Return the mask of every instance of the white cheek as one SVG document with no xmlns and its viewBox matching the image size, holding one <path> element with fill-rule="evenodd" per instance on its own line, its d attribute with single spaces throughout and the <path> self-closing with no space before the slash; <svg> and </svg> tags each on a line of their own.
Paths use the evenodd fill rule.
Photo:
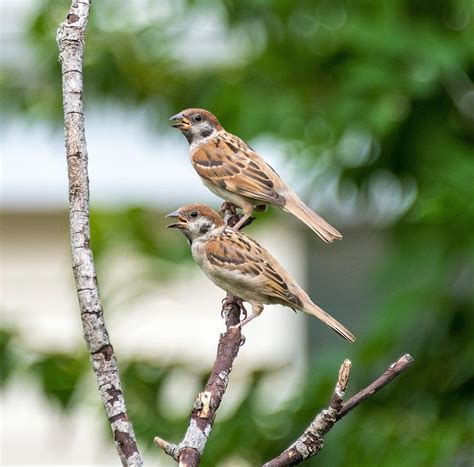
<svg viewBox="0 0 474 467">
<path fill-rule="evenodd" d="M 191 226 L 190 230 L 194 238 L 198 238 L 203 239 L 207 238 L 215 228 L 214 224 L 210 222 L 210 219 L 202 218 L 195 221 Z"/>
<path fill-rule="evenodd" d="M 200 228 L 197 222 L 193 223 L 189 226 L 189 231 L 192 237 L 193 238 L 194 238 L 198 235 Z"/>
<path fill-rule="evenodd" d="M 190 146 L 190 150 L 191 152 L 197 147 L 203 144 L 204 144 L 210 139 L 214 137 L 218 134 L 221 133 L 214 129 L 212 134 L 206 137 L 202 137 L 200 133 L 200 131 L 198 131 L 194 134 L 193 135 L 193 140 Z"/>
</svg>

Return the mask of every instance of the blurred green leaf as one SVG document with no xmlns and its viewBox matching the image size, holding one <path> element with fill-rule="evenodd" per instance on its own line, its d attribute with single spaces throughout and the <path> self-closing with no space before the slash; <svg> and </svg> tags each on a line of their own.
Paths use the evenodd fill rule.
<svg viewBox="0 0 474 467">
<path fill-rule="evenodd" d="M 16 335 L 15 331 L 10 329 L 4 328 L 0 328 L 0 387 L 3 387 L 6 383 L 12 372 L 18 363 L 13 348 L 12 342 Z"/>
<path fill-rule="evenodd" d="M 72 356 L 64 354 L 55 354 L 47 355 L 41 356 L 31 367 L 32 372 L 37 374 L 44 392 L 47 396 L 56 401 L 64 408 L 70 408 L 73 395 L 78 383 L 85 373 L 90 371 L 90 366 L 87 358 L 84 354 L 77 356 Z"/>
</svg>

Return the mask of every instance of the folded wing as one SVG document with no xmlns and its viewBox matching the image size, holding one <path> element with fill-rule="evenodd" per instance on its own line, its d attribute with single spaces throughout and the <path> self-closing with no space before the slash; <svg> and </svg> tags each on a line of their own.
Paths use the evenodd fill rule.
<svg viewBox="0 0 474 467">
<path fill-rule="evenodd" d="M 263 248 L 250 238 L 231 229 L 225 229 L 220 238 L 208 242 L 206 249 L 207 258 L 215 272 L 229 280 L 235 281 L 265 297 L 265 302 L 279 302 L 291 307 L 301 307 L 303 304 L 297 295 L 291 291 L 292 287 L 272 263 L 267 260 L 267 254 Z"/>
<path fill-rule="evenodd" d="M 284 184 L 274 170 L 249 147 L 245 142 L 234 136 L 226 134 L 222 136 L 217 136 L 209 142 L 193 151 L 191 159 L 195 169 L 202 178 L 211 183 L 229 191 L 252 199 L 277 205 L 283 207 L 286 202 L 285 197 L 278 192 L 277 187 Z"/>
</svg>

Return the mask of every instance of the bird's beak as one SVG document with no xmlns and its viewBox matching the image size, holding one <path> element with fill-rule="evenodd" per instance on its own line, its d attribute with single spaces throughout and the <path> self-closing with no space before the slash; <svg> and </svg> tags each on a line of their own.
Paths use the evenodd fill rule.
<svg viewBox="0 0 474 467">
<path fill-rule="evenodd" d="M 191 126 L 190 120 L 186 117 L 185 117 L 183 113 L 179 113 L 175 115 L 174 115 L 169 119 L 172 127 L 179 129 L 182 131 L 184 131 L 188 130 Z"/>
<path fill-rule="evenodd" d="M 170 218 L 177 218 L 179 222 L 174 223 L 166 226 L 169 228 L 175 228 L 182 229 L 186 227 L 187 221 L 186 219 L 180 216 L 179 210 L 176 210 L 166 215 L 165 217 Z"/>
</svg>

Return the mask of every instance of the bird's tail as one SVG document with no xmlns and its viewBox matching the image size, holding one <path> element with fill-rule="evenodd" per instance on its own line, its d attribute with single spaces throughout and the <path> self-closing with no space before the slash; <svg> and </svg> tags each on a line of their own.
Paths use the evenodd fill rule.
<svg viewBox="0 0 474 467">
<path fill-rule="evenodd" d="M 314 316 L 326 324 L 342 337 L 351 342 L 354 342 L 356 339 L 354 335 L 346 328 L 334 318 L 327 313 L 311 301 L 308 301 L 304 306 L 303 311 Z"/>
<path fill-rule="evenodd" d="M 286 198 L 286 203 L 283 209 L 291 213 L 303 222 L 309 227 L 324 241 L 328 243 L 332 242 L 336 239 L 342 239 L 341 233 L 308 207 L 295 193 L 291 193 Z"/>
</svg>

